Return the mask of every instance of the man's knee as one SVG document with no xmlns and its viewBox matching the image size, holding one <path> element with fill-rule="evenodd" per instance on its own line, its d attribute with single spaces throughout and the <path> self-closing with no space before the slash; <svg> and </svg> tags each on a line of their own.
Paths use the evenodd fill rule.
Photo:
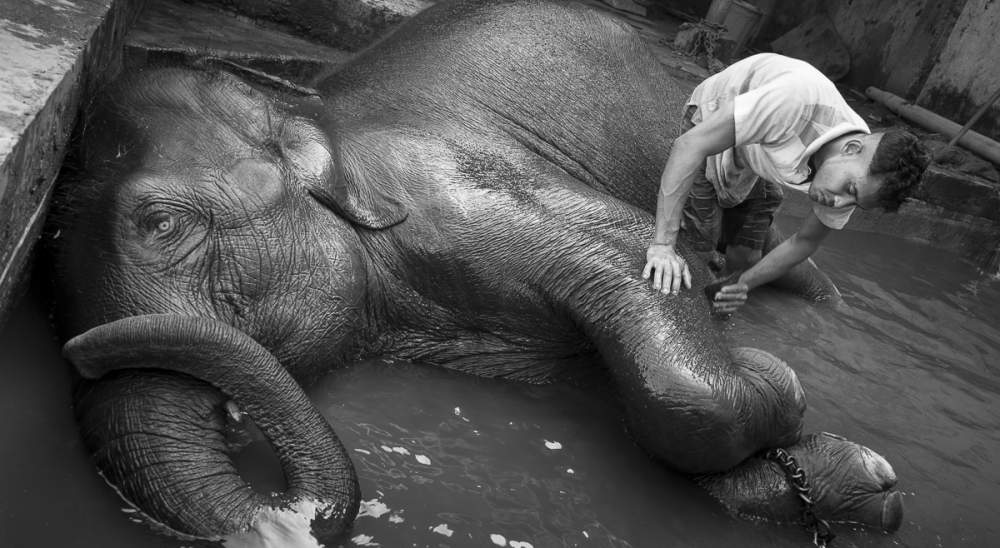
<svg viewBox="0 0 1000 548">
<path fill-rule="evenodd" d="M 762 249 L 749 247 L 741 245 L 728 245 L 725 250 L 726 262 L 726 270 L 731 271 L 742 271 L 747 269 L 754 265 L 761 259 L 763 254 Z"/>
</svg>

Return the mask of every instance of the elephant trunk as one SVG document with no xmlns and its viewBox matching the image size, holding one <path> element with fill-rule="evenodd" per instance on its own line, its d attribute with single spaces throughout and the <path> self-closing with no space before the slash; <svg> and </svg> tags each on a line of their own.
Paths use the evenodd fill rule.
<svg viewBox="0 0 1000 548">
<path fill-rule="evenodd" d="M 282 466 L 288 487 L 284 493 L 272 496 L 258 495 L 239 475 L 226 452 L 221 430 L 224 423 L 221 395 L 193 379 L 161 372 L 117 372 L 93 385 L 77 402 L 82 427 L 104 473 L 128 499 L 161 529 L 185 538 L 231 539 L 245 535 L 274 536 L 274 530 L 286 531 L 307 526 L 314 537 L 326 541 L 342 533 L 353 520 L 358 508 L 359 491 L 353 466 L 338 438 L 295 381 L 269 352 L 245 334 L 226 324 L 205 318 L 166 315 L 134 316 L 96 327 L 68 341 L 63 353 L 87 379 L 99 378 L 112 371 L 145 368 L 172 371 L 206 381 L 234 401 L 248 414 L 271 443 Z"/>
</svg>

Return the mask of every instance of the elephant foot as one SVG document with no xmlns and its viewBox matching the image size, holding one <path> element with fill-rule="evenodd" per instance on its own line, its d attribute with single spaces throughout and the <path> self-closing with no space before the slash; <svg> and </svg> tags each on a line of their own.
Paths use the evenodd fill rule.
<svg viewBox="0 0 1000 548">
<path fill-rule="evenodd" d="M 832 523 L 851 523 L 893 532 L 901 526 L 903 512 L 901 493 L 892 489 L 896 483 L 896 477 L 890 464 L 882 457 L 870 449 L 830 433 L 808 434 L 797 444 L 783 449 L 784 453 L 774 451 L 753 457 L 726 473 L 699 477 L 698 482 L 733 513 L 745 518 L 787 523 L 802 523 L 808 509 L 819 519 Z M 800 468 L 803 474 L 795 474 Z"/>
<path fill-rule="evenodd" d="M 901 524 L 903 515 L 902 497 L 900 493 L 892 489 L 896 484 L 897 478 L 890 464 L 880 455 L 866 447 L 829 433 L 807 435 L 799 444 L 786 449 L 805 472 L 810 483 L 816 516 L 834 522 L 856 523 L 890 532 L 896 531 Z"/>
</svg>

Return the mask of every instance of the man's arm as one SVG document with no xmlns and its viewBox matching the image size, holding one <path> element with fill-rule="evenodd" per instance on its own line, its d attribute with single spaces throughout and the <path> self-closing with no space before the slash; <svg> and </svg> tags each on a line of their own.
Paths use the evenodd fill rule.
<svg viewBox="0 0 1000 548">
<path fill-rule="evenodd" d="M 740 275 L 736 283 L 722 287 L 714 297 L 712 305 L 715 312 L 732 313 L 745 303 L 749 290 L 779 278 L 796 265 L 805 260 L 815 252 L 832 229 L 821 223 L 811 210 L 799 231 L 780 244 L 749 269 Z"/>
<path fill-rule="evenodd" d="M 711 113 L 699 124 L 688 130 L 675 140 L 661 178 L 657 201 L 655 230 L 653 239 L 647 250 L 647 261 L 642 273 L 644 279 L 652 278 L 653 288 L 677 294 L 682 282 L 687 289 L 691 287 L 690 272 L 685 262 L 676 252 L 675 246 L 685 201 L 693 183 L 694 175 L 709 157 L 735 145 L 735 125 L 733 111 L 733 100 L 720 101 L 718 110 Z"/>
</svg>

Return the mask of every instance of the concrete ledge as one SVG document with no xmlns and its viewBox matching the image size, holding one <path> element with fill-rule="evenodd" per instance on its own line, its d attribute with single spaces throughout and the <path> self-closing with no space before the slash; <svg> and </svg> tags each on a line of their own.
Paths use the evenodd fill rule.
<svg viewBox="0 0 1000 548">
<path fill-rule="evenodd" d="M 935 165 L 927 168 L 914 197 L 931 204 L 938 205 L 945 209 L 991 220 L 1000 223 L 1000 185 Z"/>
<path fill-rule="evenodd" d="M 297 35 L 332 47 L 355 51 L 365 46 L 407 18 L 433 4 L 433 0 L 194 0 L 199 3 L 223 8 L 259 21 L 267 21 L 284 26 Z"/>
<path fill-rule="evenodd" d="M 126 38 L 125 49 L 125 66 L 142 66 L 151 61 L 182 62 L 206 56 L 225 59 L 306 85 L 322 69 L 342 64 L 352 57 L 352 53 L 303 39 L 268 25 L 213 8 L 191 4 L 178 0 L 157 0 L 143 11 Z"/>
<path fill-rule="evenodd" d="M 119 63 L 123 36 L 146 0 L 0 0 L 0 101 L 0 325 L 5 320 L 13 302 L 20 294 L 31 250 L 41 231 L 55 177 L 59 170 L 82 96 Z"/>
</svg>

